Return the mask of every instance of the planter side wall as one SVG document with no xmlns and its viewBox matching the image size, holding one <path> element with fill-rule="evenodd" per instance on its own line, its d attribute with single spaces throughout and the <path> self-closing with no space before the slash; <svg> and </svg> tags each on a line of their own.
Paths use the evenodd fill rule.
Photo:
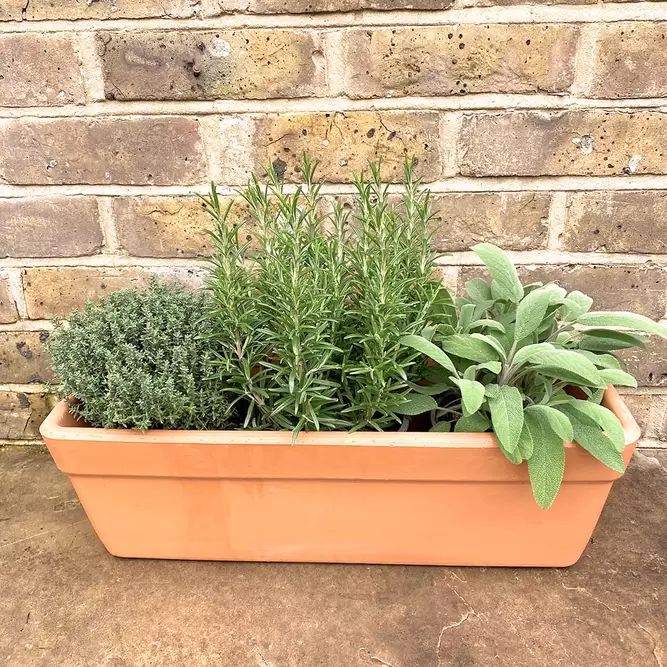
<svg viewBox="0 0 667 667">
<path fill-rule="evenodd" d="M 545 513 L 535 505 L 529 485 L 524 483 L 458 482 L 398 482 L 339 480 L 230 480 L 72 477 L 72 482 L 95 529 L 108 550 L 115 556 L 212 560 L 283 561 L 500 566 L 568 566 L 577 561 L 589 541 L 613 482 L 566 483 L 553 506 Z"/>
<path fill-rule="evenodd" d="M 67 472 L 98 535 L 112 555 L 129 557 L 234 560 L 521 566 L 569 566 L 580 557 L 594 529 L 615 478 L 619 477 L 575 444 L 566 445 L 566 475 L 559 495 L 549 511 L 540 510 L 534 502 L 525 464 L 515 467 L 502 455 L 492 434 L 364 433 L 310 433 L 291 446 L 289 433 L 220 431 L 216 432 L 159 431 L 145 433 L 85 428 L 73 421 L 63 402 L 54 409 L 41 430 L 58 467 Z M 626 430 L 625 462 L 629 461 L 639 437 L 638 426 L 612 386 L 605 396 L 606 405 L 616 413 Z"/>
</svg>

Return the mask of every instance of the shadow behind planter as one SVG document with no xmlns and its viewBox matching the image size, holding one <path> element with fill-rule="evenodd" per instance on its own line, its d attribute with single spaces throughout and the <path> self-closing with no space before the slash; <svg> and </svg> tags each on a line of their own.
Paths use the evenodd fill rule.
<svg viewBox="0 0 667 667">
<path fill-rule="evenodd" d="M 501 566 L 568 566 L 578 561 L 595 527 L 614 480 L 620 477 L 575 444 L 567 444 L 565 477 L 559 494 L 549 511 L 540 510 L 533 498 L 526 465 L 514 466 L 501 453 L 492 434 L 302 432 L 293 446 L 290 432 L 246 431 L 153 431 L 111 430 L 85 427 L 68 414 L 66 402 L 60 402 L 44 422 L 40 431 L 59 469 L 68 474 L 97 535 L 112 554 L 123 557 L 223 560 Z M 619 418 L 626 432 L 625 463 L 629 461 L 640 434 L 639 428 L 614 388 L 608 387 L 604 402 Z"/>
</svg>

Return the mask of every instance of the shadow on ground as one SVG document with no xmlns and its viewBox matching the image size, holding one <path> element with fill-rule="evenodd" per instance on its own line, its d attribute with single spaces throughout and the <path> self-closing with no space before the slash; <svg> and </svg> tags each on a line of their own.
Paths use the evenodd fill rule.
<svg viewBox="0 0 667 667">
<path fill-rule="evenodd" d="M 108 555 L 93 533 L 66 477 L 57 471 L 48 454 L 35 450 L 0 450 L 0 664 L 6 667 L 391 667 L 482 666 L 667 667 L 667 451 L 636 453 L 626 477 L 615 485 L 595 536 L 578 565 L 564 570 L 184 562 L 120 560 Z"/>
</svg>

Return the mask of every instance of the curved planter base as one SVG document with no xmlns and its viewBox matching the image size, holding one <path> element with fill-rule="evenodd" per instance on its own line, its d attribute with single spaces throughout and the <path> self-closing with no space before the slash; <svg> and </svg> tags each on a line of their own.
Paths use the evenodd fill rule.
<svg viewBox="0 0 667 667">
<path fill-rule="evenodd" d="M 514 466 L 504 458 L 491 434 L 399 433 L 303 433 L 292 446 L 291 433 L 238 431 L 152 431 L 146 432 L 87 428 L 73 420 L 64 402 L 57 405 L 42 426 L 42 435 L 58 467 L 68 474 L 92 524 L 107 549 L 115 556 L 176 559 L 499 566 L 570 566 L 579 559 L 595 527 L 614 480 L 620 477 L 573 443 L 566 446 L 566 477 L 557 499 L 548 511 L 539 510 L 533 498 L 525 465 Z M 628 463 L 639 436 L 639 428 L 616 391 L 610 387 L 604 400 L 624 424 L 627 445 L 623 456 Z"/>
</svg>

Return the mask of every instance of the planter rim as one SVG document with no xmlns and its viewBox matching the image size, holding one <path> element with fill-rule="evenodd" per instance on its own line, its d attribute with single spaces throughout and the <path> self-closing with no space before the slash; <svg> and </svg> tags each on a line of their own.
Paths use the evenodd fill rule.
<svg viewBox="0 0 667 667">
<path fill-rule="evenodd" d="M 190 444 L 232 445 L 236 444 L 313 446 L 328 445 L 391 447 L 448 448 L 476 448 L 485 449 L 498 447 L 494 433 L 460 433 L 412 432 L 381 432 L 367 431 L 351 433 L 347 431 L 319 431 L 301 432 L 293 444 L 291 431 L 269 431 L 242 429 L 236 430 L 150 430 L 143 432 L 133 429 L 108 429 L 85 426 L 69 413 L 67 401 L 62 400 L 51 411 L 40 427 L 40 433 L 45 440 L 112 442 L 173 443 L 176 437 L 182 442 Z M 624 429 L 626 446 L 635 443 L 641 435 L 640 428 L 614 386 L 608 385 L 602 403 L 618 417 Z M 576 442 L 565 443 L 566 448 L 580 447 Z"/>
</svg>

